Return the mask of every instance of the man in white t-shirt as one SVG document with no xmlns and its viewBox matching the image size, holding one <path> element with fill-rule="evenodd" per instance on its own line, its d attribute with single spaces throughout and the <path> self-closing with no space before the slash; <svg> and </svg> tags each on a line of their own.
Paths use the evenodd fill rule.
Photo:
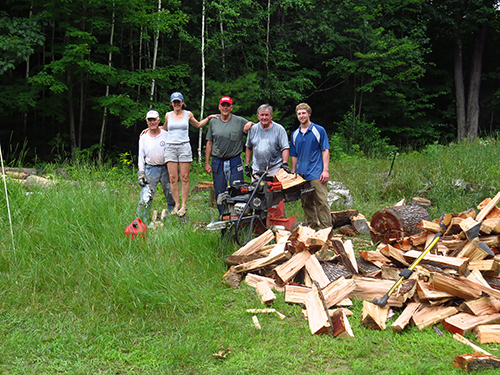
<svg viewBox="0 0 500 375">
<path fill-rule="evenodd" d="M 137 210 L 137 216 L 141 218 L 146 222 L 147 210 L 151 203 L 157 188 L 158 183 L 160 182 L 167 202 L 168 210 L 171 211 L 175 205 L 170 190 L 169 174 L 165 163 L 164 150 L 167 143 L 167 132 L 159 127 L 160 123 L 160 117 L 158 111 L 152 110 L 147 113 L 146 118 L 149 131 L 140 136 L 139 140 L 138 175 L 138 182 L 143 187 L 141 191 L 139 204 Z"/>
<path fill-rule="evenodd" d="M 245 159 L 246 163 L 245 168 L 245 175 L 253 177 L 267 170 L 269 176 L 274 176 L 282 167 L 286 172 L 291 173 L 288 163 L 289 155 L 289 146 L 287 133 L 283 126 L 273 121 L 273 108 L 268 104 L 262 104 L 257 111 L 257 116 L 260 122 L 252 126 L 248 132 Z M 250 168 L 250 160 L 254 164 Z"/>
</svg>

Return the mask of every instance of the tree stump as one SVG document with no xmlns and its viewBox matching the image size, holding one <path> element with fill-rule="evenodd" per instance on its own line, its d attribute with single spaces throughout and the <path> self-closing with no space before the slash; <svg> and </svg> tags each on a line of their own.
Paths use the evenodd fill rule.
<svg viewBox="0 0 500 375">
<path fill-rule="evenodd" d="M 373 241 L 376 242 L 390 243 L 399 239 L 419 233 L 423 230 L 416 226 L 423 220 L 430 221 L 430 215 L 424 208 L 417 206 L 404 205 L 402 206 L 395 206 L 387 207 L 377 212 L 372 216 L 370 233 Z"/>
</svg>

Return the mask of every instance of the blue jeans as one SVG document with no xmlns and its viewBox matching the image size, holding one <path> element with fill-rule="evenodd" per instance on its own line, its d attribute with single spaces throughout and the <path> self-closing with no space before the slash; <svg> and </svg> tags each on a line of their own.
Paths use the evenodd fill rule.
<svg viewBox="0 0 500 375">
<path fill-rule="evenodd" d="M 216 157 L 212 157 L 212 170 L 215 195 L 216 201 L 219 194 L 227 190 L 228 184 L 232 186 L 235 181 L 244 181 L 243 164 L 240 154 L 230 159 L 224 160 Z M 224 205 L 217 205 L 220 216 L 224 213 Z"/>
<path fill-rule="evenodd" d="M 166 165 L 155 166 L 146 164 L 145 169 L 145 174 L 148 184 L 143 187 L 141 191 L 139 203 L 137 209 L 137 217 L 140 217 L 145 223 L 149 205 L 151 205 L 157 188 L 158 183 L 160 183 L 162 187 L 164 195 L 166 199 L 168 210 L 171 211 L 175 205 L 175 201 L 174 201 L 170 191 L 170 184 L 168 171 Z"/>
</svg>

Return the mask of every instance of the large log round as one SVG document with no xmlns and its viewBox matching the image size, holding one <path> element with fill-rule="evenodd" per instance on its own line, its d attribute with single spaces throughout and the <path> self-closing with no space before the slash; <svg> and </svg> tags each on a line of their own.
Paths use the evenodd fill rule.
<svg viewBox="0 0 500 375">
<path fill-rule="evenodd" d="M 403 206 L 397 206 L 387 207 L 377 212 L 372 217 L 371 224 L 371 234 L 372 240 L 376 242 L 391 243 L 404 237 L 413 235 L 422 231 L 422 229 L 416 227 L 423 220 L 430 221 L 430 216 L 424 207 L 405 205 Z"/>
</svg>

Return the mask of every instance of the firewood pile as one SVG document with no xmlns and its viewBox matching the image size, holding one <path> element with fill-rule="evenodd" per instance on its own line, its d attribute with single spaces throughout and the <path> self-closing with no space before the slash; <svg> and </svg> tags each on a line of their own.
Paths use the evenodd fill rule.
<svg viewBox="0 0 500 375">
<path fill-rule="evenodd" d="M 457 339 L 474 348 L 476 352 L 456 357 L 452 365 L 471 371 L 484 368 L 500 367 L 500 360 L 466 340 L 462 335 L 473 331 L 478 343 L 500 343 L 500 210 L 497 206 L 500 198 L 500 192 L 493 198 L 484 200 L 474 209 L 458 213 L 447 213 L 432 221 L 425 208 L 418 205 L 400 205 L 386 208 L 374 214 L 369 224 L 356 210 L 332 212 L 332 227 L 318 231 L 300 226 L 291 232 L 268 230 L 228 257 L 225 262 L 231 267 L 223 278 L 234 287 L 242 281 L 255 288 L 261 302 L 269 307 L 276 298 L 274 291 L 283 291 L 285 302 L 301 305 L 312 334 L 330 334 L 336 337 L 355 337 L 347 318 L 352 314 L 348 309 L 354 299 L 363 299 L 361 324 L 370 329 L 385 330 L 394 308 L 402 312 L 389 326 L 397 334 L 410 324 L 421 330 L 439 323 Z M 353 242 L 345 237 L 357 233 L 370 233 L 373 243 L 378 243 L 375 250 L 354 250 Z M 408 268 L 414 270 L 392 293 L 384 307 L 371 302 L 385 295 L 401 277 L 400 272 Z M 438 243 L 416 266 L 412 264 L 435 238 L 437 233 L 441 233 Z M 334 235 L 334 229 L 343 228 L 342 235 Z M 258 317 L 254 315 L 254 323 L 258 324 Z"/>
</svg>

